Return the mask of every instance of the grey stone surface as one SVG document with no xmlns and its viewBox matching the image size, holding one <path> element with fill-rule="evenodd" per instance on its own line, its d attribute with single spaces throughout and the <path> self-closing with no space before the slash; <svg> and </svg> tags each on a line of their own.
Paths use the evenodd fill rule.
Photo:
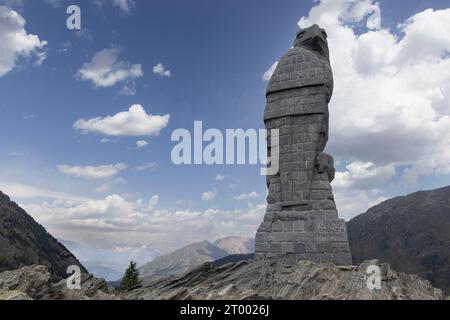
<svg viewBox="0 0 450 320">
<path fill-rule="evenodd" d="M 277 174 L 266 177 L 269 191 L 267 212 L 256 236 L 255 254 L 257 258 L 276 257 L 288 263 L 294 263 L 300 260 L 311 260 L 315 262 L 330 262 L 339 265 L 351 265 L 352 262 L 345 221 L 339 219 L 331 186 L 335 173 L 333 157 L 323 152 L 328 140 L 329 117 L 328 104 L 331 98 L 333 89 L 333 77 L 330 63 L 326 32 L 317 25 L 299 31 L 293 48 L 288 51 L 280 61 L 269 83 L 267 94 L 267 105 L 265 110 L 264 121 L 267 130 L 279 129 L 280 170 Z M 272 144 L 268 138 L 268 153 L 271 154 Z"/>
<path fill-rule="evenodd" d="M 7 271 L 0 273 L 0 300 L 97 300 L 115 300 L 119 298 L 112 294 L 111 290 L 105 280 L 96 278 L 89 274 L 81 274 L 81 289 L 77 290 L 71 290 L 67 288 L 66 280 L 62 280 L 56 284 L 52 282 L 50 273 L 48 267 L 40 265 L 33 265 L 12 271 Z"/>
<path fill-rule="evenodd" d="M 308 258 L 307 254 L 285 254 L 283 259 L 265 259 L 240 261 L 217 265 L 213 263 L 207 263 L 180 276 L 174 276 L 158 280 L 134 289 L 123 294 L 122 298 L 128 300 L 253 300 L 351 300 L 441 300 L 446 298 L 441 290 L 433 288 L 428 281 L 424 281 L 416 276 L 396 272 L 386 264 L 381 264 L 377 261 L 367 261 L 358 266 L 337 266 L 329 263 L 319 264 L 308 261 L 293 262 L 299 258 Z M 370 290 L 367 286 L 367 267 L 374 264 L 380 266 L 382 277 L 382 284 L 380 290 Z"/>
</svg>

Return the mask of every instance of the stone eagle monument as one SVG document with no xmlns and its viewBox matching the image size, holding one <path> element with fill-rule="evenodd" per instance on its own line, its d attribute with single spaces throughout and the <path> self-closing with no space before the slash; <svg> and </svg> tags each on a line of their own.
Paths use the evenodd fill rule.
<svg viewBox="0 0 450 320">
<path fill-rule="evenodd" d="M 268 136 L 268 155 L 272 149 L 279 149 L 279 170 L 277 174 L 267 177 L 267 184 L 269 189 L 267 210 L 263 222 L 257 231 L 255 250 L 257 258 L 276 257 L 289 263 L 294 263 L 300 260 L 310 260 L 316 262 L 329 262 L 338 265 L 350 265 L 352 262 L 345 221 L 339 219 L 330 183 L 334 178 L 335 171 L 332 157 L 323 152 L 328 140 L 329 117 L 328 104 L 331 98 L 333 89 L 333 77 L 330 62 L 326 32 L 317 25 L 298 31 L 294 46 L 281 59 L 269 83 L 267 94 L 267 105 L 265 110 L 264 121 L 267 130 L 279 129 L 279 145 L 274 148 Z"/>
</svg>

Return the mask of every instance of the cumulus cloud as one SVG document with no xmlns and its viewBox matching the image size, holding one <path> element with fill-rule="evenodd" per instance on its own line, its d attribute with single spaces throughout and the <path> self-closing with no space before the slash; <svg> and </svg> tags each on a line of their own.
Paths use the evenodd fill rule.
<svg viewBox="0 0 450 320">
<path fill-rule="evenodd" d="M 372 163 L 355 162 L 346 166 L 346 171 L 342 172 L 337 172 L 333 186 L 337 189 L 371 189 L 375 185 L 381 185 L 389 181 L 395 176 L 396 172 L 395 166 L 393 164 L 389 164 L 382 166 L 376 166 Z"/>
<path fill-rule="evenodd" d="M 119 172 L 127 169 L 127 165 L 123 163 L 119 163 L 115 164 L 95 166 L 75 166 L 61 165 L 57 166 L 58 170 L 62 173 L 68 175 L 80 178 L 89 179 L 103 179 L 110 178 L 118 174 Z"/>
<path fill-rule="evenodd" d="M 226 177 L 225 175 L 219 174 L 217 176 L 216 174 L 215 180 L 220 181 L 224 181 Z"/>
<path fill-rule="evenodd" d="M 12 71 L 20 60 L 25 59 L 34 59 L 36 65 L 41 65 L 46 58 L 47 57 L 45 49 L 47 42 L 40 40 L 39 36 L 27 33 L 25 29 L 26 20 L 19 14 L 15 11 L 6 6 L 0 5 L 0 77 L 1 77 Z"/>
<path fill-rule="evenodd" d="M 252 236 L 260 223 L 265 211 L 265 204 L 259 204 L 248 208 L 229 211 L 215 209 L 197 210 L 175 210 L 156 209 L 160 198 L 154 195 L 148 199 L 127 200 L 122 196 L 113 194 L 97 200 L 91 199 L 79 203 L 47 202 L 22 205 L 37 221 L 41 223 L 59 238 L 78 240 L 95 239 L 102 241 L 115 242 L 125 238 L 132 242 L 151 243 L 161 250 L 173 250 L 195 241 L 206 240 L 213 241 L 218 238 L 232 234 L 244 236 Z"/>
<path fill-rule="evenodd" d="M 109 136 L 152 136 L 159 135 L 160 131 L 168 125 L 170 117 L 170 115 L 163 115 L 165 116 L 147 114 L 143 107 L 137 104 L 130 107 L 128 111 L 117 113 L 116 115 L 104 117 L 105 118 L 98 117 L 90 119 L 81 119 L 77 121 L 73 125 L 75 129 L 80 130 L 85 133 L 100 133 Z"/>
<path fill-rule="evenodd" d="M 201 197 L 203 201 L 211 201 L 215 199 L 217 192 L 215 189 L 214 190 L 203 192 Z"/>
<path fill-rule="evenodd" d="M 125 83 L 121 91 L 121 92 L 128 95 L 132 95 L 135 94 L 135 79 L 142 77 L 143 73 L 141 64 L 130 64 L 129 62 L 119 61 L 120 50 L 117 48 L 111 48 L 107 49 L 104 49 L 94 54 L 94 55 L 90 62 L 85 63 L 75 76 L 80 79 L 92 82 L 95 87 L 110 87 L 120 83 Z"/>
<path fill-rule="evenodd" d="M 251 192 L 249 193 L 244 193 L 233 197 L 234 200 L 242 201 L 243 200 L 249 200 L 254 199 L 259 197 L 259 194 L 256 192 Z"/>
<path fill-rule="evenodd" d="M 365 192 L 360 198 L 367 206 L 383 196 L 377 190 L 384 190 L 399 174 L 409 186 L 415 185 L 422 176 L 450 175 L 450 152 L 448 146 L 450 142 L 450 67 L 450 38 L 443 30 L 450 30 L 450 9 L 438 10 L 428 9 L 417 13 L 390 29 L 382 25 L 382 12 L 378 2 L 367 0 L 322 0 L 310 10 L 309 14 L 300 19 L 299 25 L 302 29 L 316 23 L 327 30 L 332 64 L 335 78 L 335 90 L 330 106 L 330 142 L 327 149 L 339 162 L 347 165 L 337 173 L 337 179 L 334 184 L 337 188 L 336 197 L 342 211 L 346 201 L 353 201 L 350 192 Z"/>
<path fill-rule="evenodd" d="M 166 70 L 162 63 L 158 63 L 157 65 L 153 67 L 153 71 L 154 73 L 164 77 L 171 77 L 171 72 L 170 70 Z"/>
<path fill-rule="evenodd" d="M 276 68 L 278 64 L 278 61 L 277 61 L 263 74 L 262 79 L 265 81 L 270 81 L 270 80 L 272 77 L 273 73 L 274 73 Z"/>
<path fill-rule="evenodd" d="M 348 221 L 357 215 L 363 213 L 369 208 L 378 204 L 390 198 L 383 195 L 383 190 L 378 189 L 374 188 L 374 189 L 365 190 L 349 189 L 344 192 L 340 191 L 335 192 L 335 199 L 338 209 L 340 217 Z"/>
</svg>

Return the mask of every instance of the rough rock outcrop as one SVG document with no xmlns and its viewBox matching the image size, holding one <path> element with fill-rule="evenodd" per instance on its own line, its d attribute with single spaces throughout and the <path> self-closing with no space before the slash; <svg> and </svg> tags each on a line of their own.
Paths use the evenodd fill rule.
<svg viewBox="0 0 450 320">
<path fill-rule="evenodd" d="M 113 294 L 112 295 L 112 290 L 104 279 L 97 278 L 90 274 L 81 274 L 81 289 L 77 290 L 69 289 L 67 287 L 66 280 L 62 280 L 59 282 L 51 286 L 44 296 L 43 295 L 42 300 L 116 300 L 119 298 Z"/>
<path fill-rule="evenodd" d="M 38 299 L 42 297 L 51 285 L 51 276 L 46 266 L 32 265 L 34 266 L 28 266 L 17 270 L 4 272 L 0 273 L 0 292 L 2 292 L 2 297 L 7 297 L 6 292 L 10 291 L 8 295 L 13 295 L 12 291 L 21 292 L 32 299 Z"/>
<path fill-rule="evenodd" d="M 51 300 L 95 300 L 140 299 L 162 300 L 179 299 L 216 299 L 281 299 L 286 300 L 331 299 L 341 300 L 356 299 L 386 300 L 391 299 L 418 299 L 431 300 L 446 299 L 441 290 L 433 288 L 428 281 L 421 280 L 417 276 L 394 272 L 388 264 L 380 264 L 376 261 L 368 261 L 358 266 L 344 266 L 338 267 L 332 264 L 318 264 L 308 261 L 301 261 L 293 265 L 270 259 L 259 259 L 219 265 L 207 263 L 181 276 L 173 276 L 156 281 L 144 286 L 137 287 L 125 293 L 112 292 L 105 281 L 86 274 L 82 275 L 81 290 L 68 290 L 65 280 L 52 284 L 50 280 L 50 274 L 45 266 L 32 266 L 13 271 L 0 273 L 0 300 L 28 300 L 32 299 Z M 367 267 L 376 263 L 381 268 L 381 289 L 370 290 L 367 286 Z"/>
<path fill-rule="evenodd" d="M 47 266 L 52 276 L 61 279 L 67 276 L 66 269 L 72 265 L 78 265 L 83 272 L 88 272 L 75 257 L 75 256 L 53 237 L 48 232 L 20 207 L 15 203 L 10 200 L 11 199 L 0 191 L 0 272 L 8 270 L 15 270 L 22 267 L 36 264 Z"/>
<path fill-rule="evenodd" d="M 199 300 L 204 299 L 280 299 L 287 300 L 332 299 L 343 300 L 354 299 L 377 300 L 403 299 L 436 300 L 445 298 L 441 290 L 433 288 L 428 281 L 421 280 L 418 276 L 394 272 L 388 264 L 379 264 L 381 271 L 381 289 L 370 290 L 367 286 L 367 269 L 369 265 L 377 264 L 377 261 L 369 261 L 357 266 L 345 266 L 339 267 L 332 264 L 318 264 L 308 261 L 301 261 L 294 265 L 284 263 L 274 259 L 259 259 L 241 262 L 225 264 L 217 267 L 210 263 L 205 264 L 181 276 L 159 280 L 145 286 L 136 288 L 123 295 L 123 299 L 146 299 L 150 300 L 185 299 Z"/>
<path fill-rule="evenodd" d="M 62 280 L 57 283 L 52 283 L 50 273 L 46 266 L 33 265 L 12 271 L 8 271 L 0 273 L 0 300 L 28 300 L 32 299 L 37 300 L 111 300 L 118 299 L 111 291 L 104 279 L 99 279 L 89 274 L 81 274 L 81 290 L 69 290 L 66 284 L 66 280 Z"/>
<path fill-rule="evenodd" d="M 0 291 L 0 302 L 1 300 L 6 301 L 14 301 L 33 300 L 27 294 L 20 291 L 6 291 L 4 292 Z"/>
</svg>

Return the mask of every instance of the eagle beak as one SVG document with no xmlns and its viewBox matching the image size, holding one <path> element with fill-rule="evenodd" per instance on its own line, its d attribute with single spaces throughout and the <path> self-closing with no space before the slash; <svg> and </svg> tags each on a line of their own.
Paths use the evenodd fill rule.
<svg viewBox="0 0 450 320">
<path fill-rule="evenodd" d="M 316 28 L 313 32 L 312 36 L 312 40 L 314 44 L 317 44 L 321 42 L 322 39 L 323 41 L 323 36 L 322 31 L 318 28 Z"/>
</svg>

